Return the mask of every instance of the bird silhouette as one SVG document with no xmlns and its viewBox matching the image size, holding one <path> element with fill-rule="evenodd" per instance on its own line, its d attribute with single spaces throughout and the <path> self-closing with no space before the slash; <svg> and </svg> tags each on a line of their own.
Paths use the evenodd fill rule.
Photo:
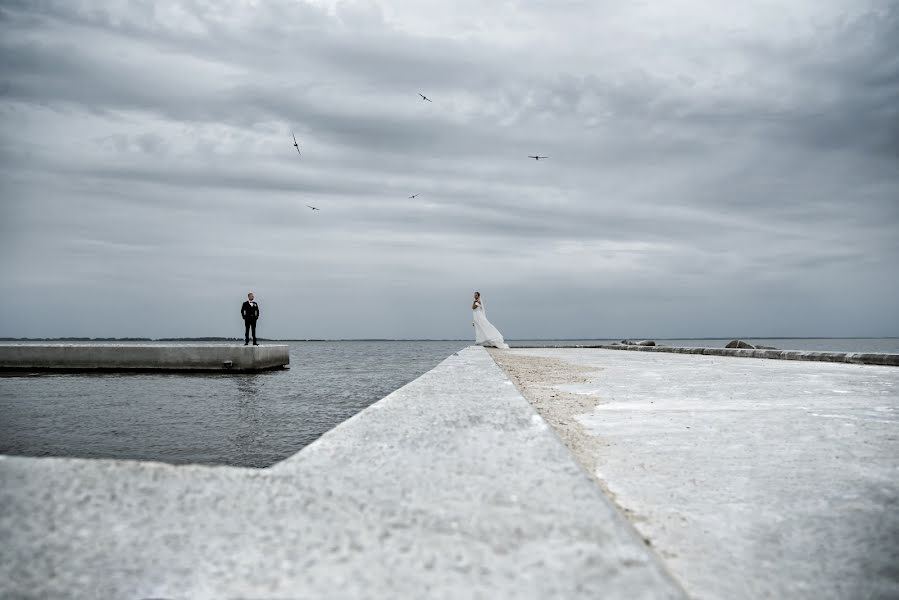
<svg viewBox="0 0 899 600">
<path fill-rule="evenodd" d="M 314 211 L 319 210 L 320 210 L 319 208 L 308 205 L 305 205 L 309 208 Z"/>
<path fill-rule="evenodd" d="M 299 151 L 298 143 L 296 139 L 295 134 L 291 134 L 293 135 L 294 143 L 293 145 L 296 149 L 299 155 L 301 156 L 300 149 Z"/>
<path fill-rule="evenodd" d="M 414 194 L 410 196 L 409 195 L 409 199 L 413 199 L 417 197 L 419 194 L 417 193 L 415 194 Z"/>
<path fill-rule="evenodd" d="M 428 98 L 424 95 L 419 92 L 419 94 L 423 100 L 424 101 L 432 102 L 432 100 Z"/>
<path fill-rule="evenodd" d="M 545 159 L 549 157 L 547 156 L 542 156 L 532 155 L 527 156 L 536 160 Z"/>
</svg>

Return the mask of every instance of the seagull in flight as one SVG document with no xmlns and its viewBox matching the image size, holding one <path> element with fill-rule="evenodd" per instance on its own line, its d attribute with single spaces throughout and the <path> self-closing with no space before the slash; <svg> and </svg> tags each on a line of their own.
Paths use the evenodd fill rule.
<svg viewBox="0 0 899 600">
<path fill-rule="evenodd" d="M 423 100 L 424 101 L 432 102 L 432 100 L 428 98 L 424 95 L 419 92 L 419 95 Z"/>
<path fill-rule="evenodd" d="M 305 205 L 309 208 L 314 211 L 320 210 L 319 208 L 308 205 Z"/>
<path fill-rule="evenodd" d="M 536 160 L 545 159 L 549 157 L 547 156 L 529 155 L 528 157 Z"/>
<path fill-rule="evenodd" d="M 300 149 L 299 151 L 298 143 L 296 139 L 295 134 L 291 134 L 293 135 L 294 143 L 293 145 L 296 149 L 299 155 L 301 156 Z"/>
<path fill-rule="evenodd" d="M 417 193 L 415 194 L 414 194 L 410 196 L 409 195 L 409 199 L 413 199 L 417 197 L 419 194 Z"/>
</svg>

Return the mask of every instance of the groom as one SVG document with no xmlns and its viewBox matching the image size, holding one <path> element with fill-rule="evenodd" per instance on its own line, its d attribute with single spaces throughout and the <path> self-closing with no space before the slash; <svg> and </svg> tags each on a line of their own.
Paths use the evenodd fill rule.
<svg viewBox="0 0 899 600">
<path fill-rule="evenodd" d="M 259 317 L 260 313 L 258 305 L 254 300 L 254 293 L 248 293 L 248 300 L 243 303 L 241 310 L 241 314 L 245 323 L 245 346 L 249 344 L 250 332 L 252 330 L 253 343 L 254 347 L 258 345 L 256 338 L 256 323 Z"/>
</svg>

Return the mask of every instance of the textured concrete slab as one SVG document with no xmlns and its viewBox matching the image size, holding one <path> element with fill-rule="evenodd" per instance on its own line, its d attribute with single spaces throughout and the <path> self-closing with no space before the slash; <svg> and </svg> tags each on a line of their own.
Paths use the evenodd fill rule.
<svg viewBox="0 0 899 600">
<path fill-rule="evenodd" d="M 0 369 L 17 370 L 102 371 L 201 371 L 224 372 L 257 371 L 281 368 L 289 364 L 289 347 L 285 345 L 246 346 L 238 345 L 172 345 L 146 344 L 142 345 L 102 344 L 1 344 L 0 349 Z"/>
<path fill-rule="evenodd" d="M 472 347 L 446 360 L 443 364 L 334 429 L 296 455 L 266 470 L 187 466 L 121 461 L 3 457 L 0 469 L 0 596 L 20 598 L 434 598 L 565 598 L 652 599 L 685 597 L 638 535 L 574 461 L 568 451 L 482 348 Z"/>
<path fill-rule="evenodd" d="M 555 386 L 560 391 L 587 395 L 599 402 L 590 413 L 576 418 L 598 443 L 592 445 L 598 475 L 694 599 L 790 598 L 794 599 L 899 598 L 899 370 L 889 367 L 627 352 L 587 349 L 513 350 L 516 356 L 550 358 L 593 369 L 588 383 Z"/>
</svg>

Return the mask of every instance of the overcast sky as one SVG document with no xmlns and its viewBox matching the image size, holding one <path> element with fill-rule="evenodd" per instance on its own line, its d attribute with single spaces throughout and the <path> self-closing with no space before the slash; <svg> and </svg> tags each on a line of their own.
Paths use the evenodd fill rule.
<svg viewBox="0 0 899 600">
<path fill-rule="evenodd" d="M 178 1 L 0 0 L 0 294 L 0 336 L 243 336 L 239 307 L 249 290 L 261 301 L 260 336 L 308 338 L 471 338 L 470 294 L 482 291 L 491 321 L 508 337 L 899 336 L 899 2 L 876 0 L 707 1 L 541 0 Z M 295 131 L 303 157 L 291 146 Z"/>
</svg>

